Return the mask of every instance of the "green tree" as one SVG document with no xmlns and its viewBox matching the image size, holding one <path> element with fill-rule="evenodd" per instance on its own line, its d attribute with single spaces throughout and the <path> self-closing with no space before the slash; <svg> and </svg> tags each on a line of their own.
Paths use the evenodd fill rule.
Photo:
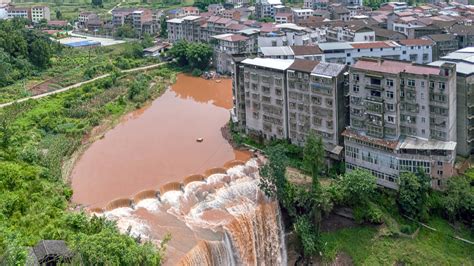
<svg viewBox="0 0 474 266">
<path fill-rule="evenodd" d="M 400 183 L 397 201 L 401 211 L 403 213 L 410 217 L 417 219 L 422 219 L 426 218 L 427 214 L 427 195 L 429 188 L 429 182 L 428 185 L 425 179 L 426 176 L 421 174 L 416 175 L 416 174 L 409 172 L 405 172 L 400 175 Z"/>
<path fill-rule="evenodd" d="M 153 46 L 154 44 L 154 39 L 150 34 L 146 33 L 143 36 L 143 40 L 142 38 L 141 44 L 143 48 L 147 48 Z"/>
<path fill-rule="evenodd" d="M 102 8 L 103 6 L 103 0 L 92 0 L 91 4 L 92 4 L 93 7 L 98 7 Z"/>
<path fill-rule="evenodd" d="M 213 54 L 213 50 L 208 44 L 200 43 L 190 43 L 187 48 L 186 53 L 187 59 L 189 63 L 192 68 L 197 68 L 201 70 L 205 70 L 209 65 L 211 61 Z"/>
<path fill-rule="evenodd" d="M 50 44 L 43 39 L 41 38 L 33 41 L 31 45 L 29 54 L 31 62 L 36 66 L 40 68 L 46 68 L 50 63 L 51 53 L 52 55 Z"/>
<path fill-rule="evenodd" d="M 368 203 L 370 196 L 374 193 L 376 188 L 377 188 L 376 177 L 369 172 L 365 170 L 355 169 L 343 175 L 336 185 L 339 191 L 342 202 L 351 206 L 358 205 L 362 205 Z"/>
<path fill-rule="evenodd" d="M 305 170 L 309 172 L 315 184 L 318 185 L 319 183 L 318 179 L 320 175 L 323 171 L 325 167 L 325 153 L 323 144 L 321 138 L 316 136 L 312 131 L 306 139 L 306 142 L 303 151 L 303 163 Z"/>
<path fill-rule="evenodd" d="M 136 37 L 136 33 L 132 26 L 126 23 L 126 24 L 123 25 L 117 28 L 114 35 L 116 36 L 114 37 L 129 38 L 134 38 Z"/>
<path fill-rule="evenodd" d="M 166 16 L 164 15 L 163 14 L 160 18 L 160 37 L 165 38 L 169 37 L 168 36 L 167 27 Z"/>
<path fill-rule="evenodd" d="M 56 16 L 56 19 L 61 20 L 62 18 L 62 14 L 60 10 L 58 8 L 55 12 Z"/>
<path fill-rule="evenodd" d="M 298 216 L 294 225 L 294 230 L 297 235 L 300 242 L 304 257 L 310 257 L 317 253 L 320 248 L 319 233 L 315 229 L 314 225 L 312 224 L 311 219 L 306 215 Z"/>
<path fill-rule="evenodd" d="M 188 64 L 189 60 L 188 62 L 187 52 L 189 44 L 185 41 L 184 40 L 176 42 L 169 51 L 169 54 L 177 61 L 178 65 L 183 66 L 189 65 Z"/>
<path fill-rule="evenodd" d="M 283 146 L 279 145 L 275 145 L 277 146 L 272 146 L 266 149 L 265 153 L 267 154 L 268 161 L 260 170 L 260 175 L 261 177 L 259 185 L 260 189 L 264 192 L 265 195 L 271 198 L 277 198 L 285 206 L 287 205 L 286 198 L 286 192 L 288 184 L 285 176 L 288 159 L 285 154 L 285 150 Z"/>
<path fill-rule="evenodd" d="M 474 187 L 467 176 L 457 176 L 449 178 L 447 185 L 447 188 L 442 199 L 442 203 L 448 217 L 451 221 L 458 220 L 463 220 L 467 222 L 472 227 L 474 224 Z"/>
</svg>

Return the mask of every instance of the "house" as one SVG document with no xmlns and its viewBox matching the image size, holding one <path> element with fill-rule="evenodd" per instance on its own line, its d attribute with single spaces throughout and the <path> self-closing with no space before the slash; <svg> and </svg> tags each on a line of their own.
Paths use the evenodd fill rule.
<svg viewBox="0 0 474 266">
<path fill-rule="evenodd" d="M 275 16 L 275 22 L 278 24 L 293 23 L 293 13 L 290 13 L 285 12 L 281 13 L 277 13 Z"/>
<path fill-rule="evenodd" d="M 9 6 L 8 11 L 8 15 L 6 16 L 10 19 L 15 18 L 22 18 L 26 19 L 31 20 L 31 8 Z"/>
<path fill-rule="evenodd" d="M 31 19 L 33 23 L 37 23 L 43 20 L 49 21 L 50 19 L 50 10 L 48 6 L 33 6 L 31 9 Z"/>
<path fill-rule="evenodd" d="M 61 240 L 41 240 L 37 245 L 29 249 L 26 265 L 56 265 L 67 264 L 71 263 L 72 259 L 74 255 L 72 251 L 66 245 L 65 241 Z"/>
<path fill-rule="evenodd" d="M 459 47 L 457 36 L 453 34 L 435 34 L 431 35 L 428 35 L 424 37 L 424 39 L 428 39 L 434 42 L 433 50 L 433 61 L 438 60 L 442 57 L 452 52 L 455 52 Z"/>
<path fill-rule="evenodd" d="M 456 65 L 451 63 L 445 63 L 440 66 L 431 66 L 414 64 L 410 62 L 376 58 L 359 58 L 349 72 L 349 102 L 350 124 L 342 134 L 344 138 L 346 171 L 351 171 L 355 169 L 366 169 L 377 177 L 377 184 L 390 188 L 397 189 L 399 176 L 404 172 L 411 172 L 415 173 L 421 169 L 431 178 L 431 184 L 433 188 L 441 189 L 445 186 L 448 178 L 455 174 L 454 164 L 456 155 Z"/>
<path fill-rule="evenodd" d="M 225 9 L 222 4 L 210 4 L 207 9 L 207 11 L 213 14 L 214 15 L 220 15 Z"/>
</svg>

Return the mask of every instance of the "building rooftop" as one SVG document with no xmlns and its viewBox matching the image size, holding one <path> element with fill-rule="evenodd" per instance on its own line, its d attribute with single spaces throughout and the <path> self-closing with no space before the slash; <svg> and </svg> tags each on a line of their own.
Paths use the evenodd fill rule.
<svg viewBox="0 0 474 266">
<path fill-rule="evenodd" d="M 342 64 L 319 62 L 312 71 L 312 74 L 314 74 L 322 76 L 334 77 L 339 75 L 346 67 L 346 66 Z"/>
<path fill-rule="evenodd" d="M 438 67 L 427 66 L 421 65 L 417 65 L 410 62 L 384 59 L 376 58 L 366 58 L 362 57 L 357 60 L 353 67 L 355 69 L 367 70 L 377 72 L 381 72 L 394 74 L 398 74 L 404 72 L 421 75 L 439 75 L 440 71 Z"/>
<path fill-rule="evenodd" d="M 260 47 L 258 51 L 266 56 L 293 56 L 294 54 L 293 50 L 288 46 L 282 46 L 278 47 Z"/>
<path fill-rule="evenodd" d="M 456 36 L 452 34 L 434 34 L 432 35 L 427 35 L 428 38 L 436 42 L 448 41 L 455 40 L 456 38 Z"/>
<path fill-rule="evenodd" d="M 456 69 L 457 73 L 460 73 L 464 75 L 474 75 L 474 47 L 468 47 L 463 49 L 462 49 L 449 54 L 443 57 L 439 60 L 431 63 L 428 65 L 435 66 L 440 66 L 445 63 L 448 62 L 456 64 Z"/>
<path fill-rule="evenodd" d="M 288 59 L 280 59 L 260 58 L 256 58 L 250 59 L 250 58 L 242 61 L 243 64 L 251 65 L 273 69 L 281 70 L 285 70 L 287 69 L 293 64 L 294 60 Z"/>
<path fill-rule="evenodd" d="M 434 44 L 433 41 L 424 39 L 407 39 L 405 40 L 400 40 L 399 43 L 406 46 L 417 46 L 432 45 Z"/>
<path fill-rule="evenodd" d="M 376 41 L 374 42 L 363 42 L 353 43 L 349 44 L 354 48 L 357 49 L 361 49 L 380 48 L 389 48 L 396 47 L 400 46 L 396 43 L 392 41 Z"/>
<path fill-rule="evenodd" d="M 450 141 L 446 141 L 430 140 L 422 139 L 411 137 L 406 137 L 404 140 L 399 143 L 398 149 L 417 149 L 428 150 L 443 150 L 454 151 L 456 147 L 456 142 Z"/>
<path fill-rule="evenodd" d="M 322 53 L 321 49 L 317 46 L 292 46 L 290 47 L 294 54 L 295 55 L 309 55 L 318 54 L 322 54 Z"/>
<path fill-rule="evenodd" d="M 299 71 L 306 72 L 310 73 L 316 66 L 319 62 L 317 61 L 309 60 L 295 59 L 293 63 L 288 69 Z"/>
<path fill-rule="evenodd" d="M 238 34 L 219 34 L 221 35 L 216 35 L 211 37 L 220 40 L 231 42 L 235 42 L 248 40 L 249 38 L 245 36 Z"/>
<path fill-rule="evenodd" d="M 351 49 L 353 48 L 351 44 L 346 42 L 327 42 L 325 43 L 320 43 L 318 44 L 319 48 L 323 51 L 328 50 L 340 50 Z"/>
</svg>

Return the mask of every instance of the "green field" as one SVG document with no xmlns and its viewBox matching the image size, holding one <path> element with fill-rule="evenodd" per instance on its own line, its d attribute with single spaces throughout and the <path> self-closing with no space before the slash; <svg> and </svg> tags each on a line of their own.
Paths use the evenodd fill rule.
<svg viewBox="0 0 474 266">
<path fill-rule="evenodd" d="M 334 259 L 337 253 L 342 251 L 350 255 L 356 265 L 395 265 L 400 262 L 409 265 L 474 265 L 474 245 L 470 244 L 454 239 L 447 235 L 457 235 L 472 241 L 473 239 L 471 233 L 466 230 L 455 231 L 445 220 L 439 219 L 433 219 L 428 225 L 435 228 L 440 232 L 434 232 L 422 227 L 417 237 L 414 239 L 395 237 L 378 237 L 378 230 L 374 227 L 363 226 L 356 228 L 344 229 L 334 232 L 322 234 L 322 243 L 325 243 L 325 257 L 328 261 Z"/>
</svg>

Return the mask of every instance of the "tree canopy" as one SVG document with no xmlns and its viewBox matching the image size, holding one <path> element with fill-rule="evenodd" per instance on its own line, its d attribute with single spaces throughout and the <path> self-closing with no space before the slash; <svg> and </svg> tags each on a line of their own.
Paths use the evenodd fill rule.
<svg viewBox="0 0 474 266">
<path fill-rule="evenodd" d="M 183 66 L 189 66 L 194 69 L 205 70 L 210 64 L 213 53 L 212 48 L 208 44 L 200 43 L 191 43 L 184 41 L 179 41 L 173 45 L 169 52 L 172 57 L 176 59 L 178 65 Z"/>
</svg>

